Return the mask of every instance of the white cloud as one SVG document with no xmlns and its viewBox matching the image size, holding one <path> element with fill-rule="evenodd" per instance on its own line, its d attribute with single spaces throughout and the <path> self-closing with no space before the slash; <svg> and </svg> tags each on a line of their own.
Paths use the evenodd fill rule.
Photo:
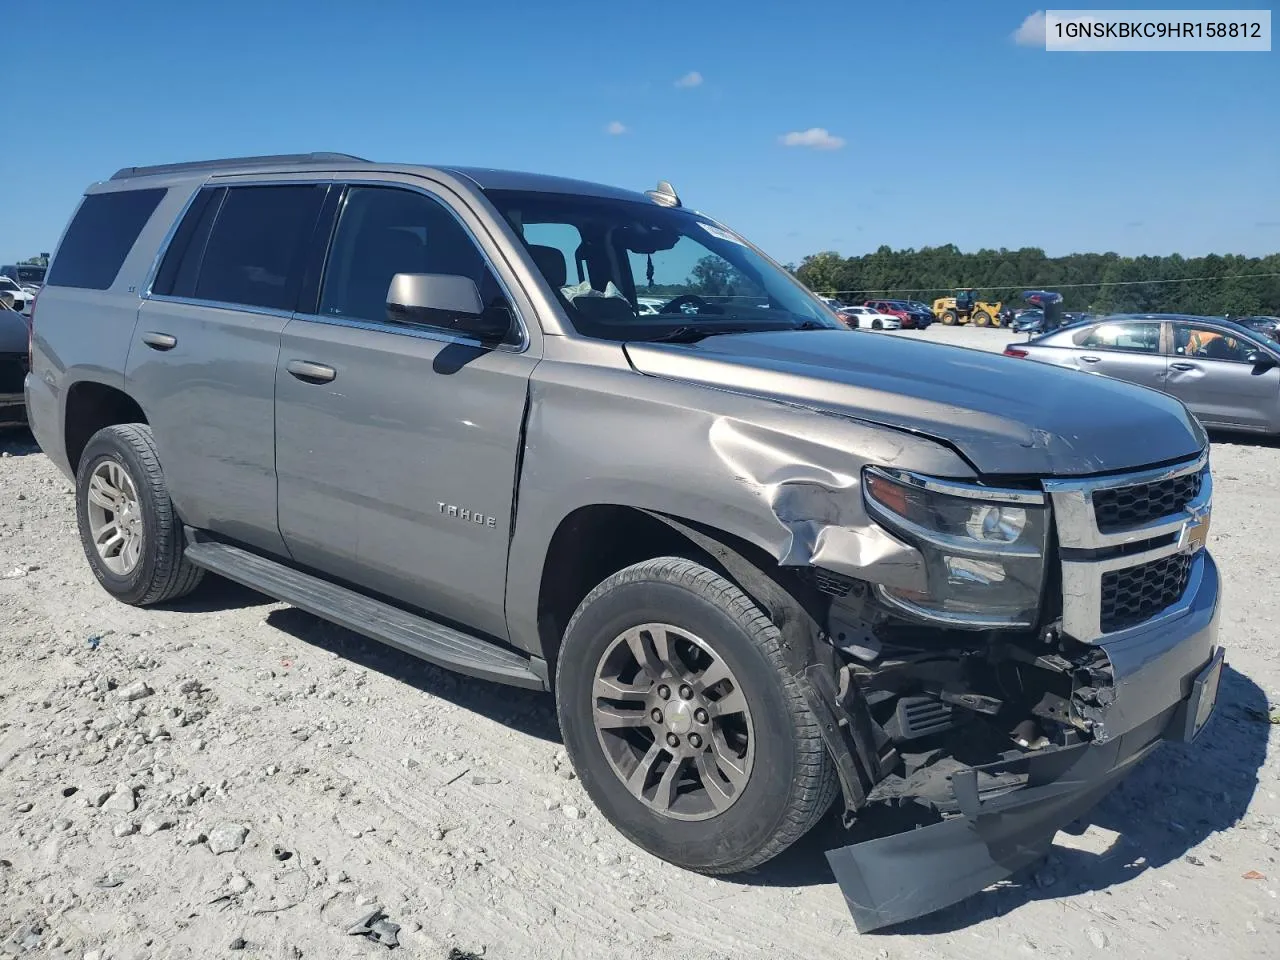
<svg viewBox="0 0 1280 960">
<path fill-rule="evenodd" d="M 779 138 L 782 144 L 789 147 L 804 147 L 822 150 L 836 150 L 844 146 L 846 141 L 842 138 L 831 134 L 824 128 L 815 127 L 802 131 L 790 132 Z"/>
<path fill-rule="evenodd" d="M 702 74 L 697 71 L 692 71 L 677 79 L 674 85 L 679 88 L 692 88 L 700 86 L 704 81 Z"/>
<path fill-rule="evenodd" d="M 616 136 L 626 134 L 630 129 L 621 122 L 616 120 L 609 123 L 605 128 L 605 132 L 610 135 Z"/>
<path fill-rule="evenodd" d="M 1044 11 L 1036 11 L 1025 18 L 1020 27 L 1013 33 L 1014 42 L 1021 46 L 1045 48 L 1046 43 L 1046 16 Z"/>
</svg>

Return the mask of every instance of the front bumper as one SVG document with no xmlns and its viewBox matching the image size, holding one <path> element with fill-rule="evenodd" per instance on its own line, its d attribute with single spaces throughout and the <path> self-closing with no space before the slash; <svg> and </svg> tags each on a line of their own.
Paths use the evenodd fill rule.
<svg viewBox="0 0 1280 960">
<path fill-rule="evenodd" d="M 1224 663 L 1222 650 L 1216 646 L 1220 587 L 1216 565 L 1204 551 L 1204 573 L 1190 607 L 1178 618 L 1165 620 L 1150 629 L 1130 631 L 1116 641 L 1099 643 L 1113 665 L 1115 700 L 1100 710 L 1097 726 L 1103 736 L 1085 744 L 1030 753 L 1014 760 L 953 771 L 948 778 L 952 802 L 940 823 L 828 851 L 827 856 L 858 930 L 864 932 L 927 914 L 961 900 L 1045 856 L 1057 831 L 1086 813 L 1161 742 L 1193 740 L 1212 714 Z M 985 792 L 978 787 L 981 781 L 1002 784 Z"/>
</svg>

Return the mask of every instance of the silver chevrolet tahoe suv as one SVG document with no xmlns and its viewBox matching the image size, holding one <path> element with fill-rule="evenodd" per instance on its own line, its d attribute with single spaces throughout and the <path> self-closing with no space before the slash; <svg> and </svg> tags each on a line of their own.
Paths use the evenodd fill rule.
<svg viewBox="0 0 1280 960">
<path fill-rule="evenodd" d="M 25 402 L 38 443 L 75 483 L 79 535 L 96 578 L 111 595 L 137 606 L 173 601 L 210 571 L 465 675 L 554 692 L 565 746 L 590 797 L 621 832 L 654 855 L 709 875 L 745 871 L 777 855 L 839 803 L 846 826 L 877 805 L 917 810 L 915 828 L 833 848 L 827 856 L 860 930 L 900 921 L 956 901 L 1044 855 L 1057 828 L 1080 816 L 1164 740 L 1192 740 L 1212 713 L 1224 660 L 1216 642 L 1220 578 L 1206 547 L 1212 492 L 1206 436 L 1178 400 L 1136 386 L 993 355 L 850 330 L 777 264 L 718 221 L 686 208 L 667 182 L 646 193 L 508 171 L 381 164 L 339 154 L 301 154 L 126 169 L 88 188 L 61 241 L 37 305 Z"/>
</svg>

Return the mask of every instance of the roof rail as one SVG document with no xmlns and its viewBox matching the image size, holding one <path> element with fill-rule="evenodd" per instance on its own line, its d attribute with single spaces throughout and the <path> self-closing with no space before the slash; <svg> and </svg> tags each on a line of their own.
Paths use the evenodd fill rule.
<svg viewBox="0 0 1280 960">
<path fill-rule="evenodd" d="M 123 180 L 137 177 L 234 167 L 246 167 L 343 162 L 370 162 L 362 158 L 338 152 L 311 152 L 312 153 L 252 156 L 123 168 L 112 175 L 111 180 Z"/>
</svg>

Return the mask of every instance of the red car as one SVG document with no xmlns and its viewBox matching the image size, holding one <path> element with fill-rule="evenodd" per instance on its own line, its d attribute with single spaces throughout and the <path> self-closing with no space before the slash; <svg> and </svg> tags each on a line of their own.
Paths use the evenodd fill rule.
<svg viewBox="0 0 1280 960">
<path fill-rule="evenodd" d="M 883 313 L 892 315 L 900 319 L 903 329 L 916 329 L 918 325 L 915 316 L 898 303 L 886 300 L 867 300 L 864 305 Z"/>
</svg>

